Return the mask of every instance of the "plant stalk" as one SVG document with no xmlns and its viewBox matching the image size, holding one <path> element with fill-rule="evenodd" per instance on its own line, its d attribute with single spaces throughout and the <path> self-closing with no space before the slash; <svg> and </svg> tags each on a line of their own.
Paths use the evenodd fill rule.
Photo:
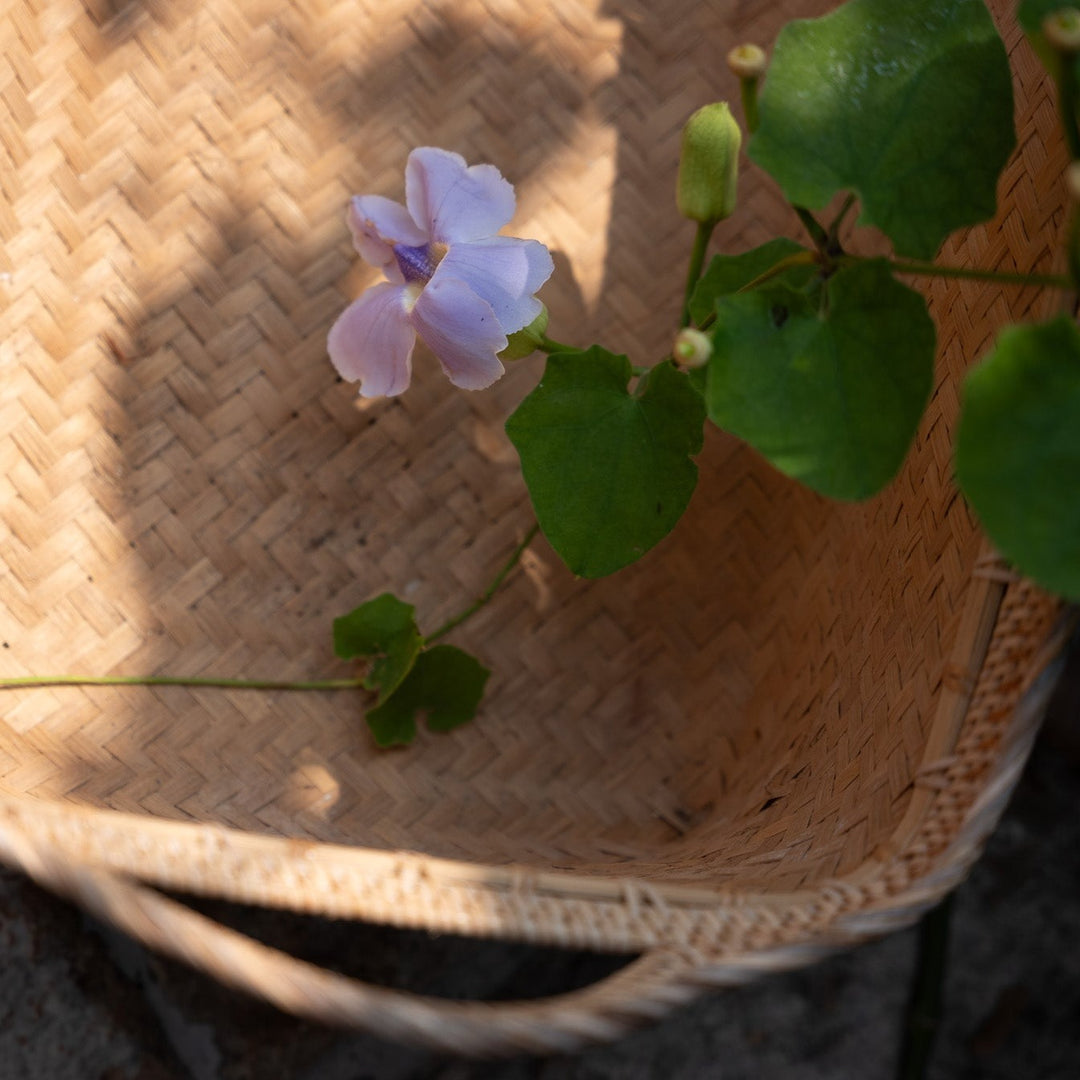
<svg viewBox="0 0 1080 1080">
<path fill-rule="evenodd" d="M 819 265 L 821 260 L 817 253 L 808 251 L 801 251 L 782 259 L 758 276 L 735 291 L 736 295 L 752 291 L 793 267 Z M 716 315 L 714 311 L 700 324 L 699 329 L 706 330 L 716 321 Z"/>
<path fill-rule="evenodd" d="M 1080 204 L 1074 203 L 1070 212 L 1070 219 L 1066 236 L 1067 250 L 1067 261 L 1073 289 L 1080 291 Z"/>
<path fill-rule="evenodd" d="M 1063 53 L 1060 57 L 1060 73 L 1056 84 L 1060 121 L 1072 160 L 1080 159 L 1080 126 L 1078 126 L 1075 105 L 1077 98 L 1077 84 L 1076 71 L 1077 55 L 1070 53 Z"/>
<path fill-rule="evenodd" d="M 690 300 L 696 285 L 701 276 L 702 269 L 708 245 L 717 222 L 714 220 L 698 223 L 689 263 L 680 328 L 689 326 L 691 320 L 690 311 Z"/>
<path fill-rule="evenodd" d="M 755 133 L 759 125 L 758 88 L 759 79 L 757 77 L 749 78 L 740 78 L 740 95 L 747 131 L 751 134 Z"/>
<path fill-rule="evenodd" d="M 810 236 L 815 246 L 822 255 L 827 257 L 829 253 L 829 237 L 826 231 L 809 210 L 801 206 L 793 205 L 793 209 Z"/>
<path fill-rule="evenodd" d="M 575 351 L 574 347 L 559 342 L 544 336 L 540 340 L 536 347 L 538 351 L 542 351 L 549 354 L 554 353 Z"/>
<path fill-rule="evenodd" d="M 325 680 L 256 680 L 204 677 L 146 676 L 91 676 L 74 674 L 16 677 L 0 679 L 0 689 L 58 686 L 138 686 L 151 687 L 162 686 L 203 687 L 249 690 L 324 691 L 355 689 L 364 685 L 361 678 L 349 678 Z"/>
<path fill-rule="evenodd" d="M 976 280 L 1024 286 L 1030 285 L 1060 289 L 1073 289 L 1073 284 L 1067 275 L 1039 274 L 1002 271 L 983 269 L 944 266 L 928 262 L 891 259 L 888 263 L 894 272 L 920 276 L 934 276 L 947 278 Z M 844 255 L 835 257 L 836 265 L 851 265 L 864 260 L 862 256 Z"/>
<path fill-rule="evenodd" d="M 539 524 L 534 524 L 488 587 L 476 600 L 433 632 L 425 637 L 424 644 L 428 645 L 443 637 L 482 608 L 489 602 L 510 573 L 515 568 L 524 552 L 539 532 Z"/>
<path fill-rule="evenodd" d="M 847 215 L 856 202 L 856 197 L 854 193 L 848 193 L 841 207 L 828 230 L 828 244 L 830 251 L 835 254 L 840 254 L 839 239 L 839 232 Z"/>
<path fill-rule="evenodd" d="M 270 680 L 172 676 L 96 676 L 69 674 L 0 678 L 0 689 L 81 686 L 115 687 L 119 686 L 211 688 L 270 691 L 332 691 L 363 688 L 365 679 L 360 677 L 322 680 Z M 484 592 L 471 604 L 424 639 L 425 646 L 438 640 L 460 625 L 489 602 L 519 561 L 522 555 L 539 531 L 539 525 L 535 523 Z"/>
<path fill-rule="evenodd" d="M 771 280 L 791 268 L 801 266 L 810 266 L 819 264 L 821 260 L 812 252 L 802 251 L 783 258 L 761 274 L 736 290 L 737 293 L 750 292 Z"/>
</svg>

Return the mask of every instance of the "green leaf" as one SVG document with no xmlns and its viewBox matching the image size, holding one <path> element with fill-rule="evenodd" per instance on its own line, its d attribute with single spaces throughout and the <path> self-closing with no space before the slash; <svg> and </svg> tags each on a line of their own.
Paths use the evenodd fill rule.
<svg viewBox="0 0 1080 1080">
<path fill-rule="evenodd" d="M 716 301 L 721 297 L 737 291 L 755 280 L 783 259 L 807 250 L 793 241 L 779 238 L 739 255 L 718 255 L 713 258 L 707 270 L 698 281 L 690 301 L 690 313 L 694 323 L 700 325 L 714 312 Z M 795 288 L 802 287 L 816 271 L 816 266 L 792 267 L 780 276 L 783 281 Z"/>
<path fill-rule="evenodd" d="M 523 473 L 543 534 L 574 573 L 591 578 L 607 575 L 638 559 L 671 531 L 687 506 L 697 480 L 697 467 L 689 458 L 702 448 L 704 409 L 701 397 L 669 362 L 652 369 L 632 395 L 627 388 L 633 371 L 628 359 L 595 346 L 587 351 L 551 355 L 540 383 L 510 418 L 505 427 L 521 458 Z"/>
<path fill-rule="evenodd" d="M 760 124 L 748 147 L 749 155 L 778 181 L 793 204 L 820 209 L 840 190 L 858 192 L 864 224 L 879 225 L 902 255 L 931 259 L 950 231 L 994 216 L 996 181 L 1015 144 L 1011 80 L 1005 49 L 982 0 L 851 0 L 835 11 L 818 19 L 791 22 L 779 35 L 760 99 Z"/>
<path fill-rule="evenodd" d="M 860 262 L 840 270 L 826 282 L 820 309 L 811 297 L 781 284 L 725 297 L 718 302 L 713 354 L 706 371 L 706 403 L 711 420 L 750 443 L 778 469 L 828 497 L 850 500 L 864 499 L 882 489 L 899 469 L 926 405 L 931 387 L 935 346 L 934 327 L 921 296 L 894 280 L 884 260 Z"/>
<path fill-rule="evenodd" d="M 346 615 L 334 620 L 333 627 L 334 651 L 339 658 L 374 657 L 374 662 L 363 684 L 369 689 L 379 689 L 379 702 L 386 700 L 396 689 L 412 668 L 422 645 L 422 639 L 415 622 L 414 607 L 399 600 L 391 594 L 385 593 L 362 605 Z"/>
<path fill-rule="evenodd" d="M 1003 555 L 1043 586 L 1070 599 L 1080 601 L 1080 333 L 1069 319 L 1061 317 L 1045 324 L 1009 327 L 1000 334 L 993 352 L 966 376 L 956 449 L 957 479 L 986 531 Z"/>
<path fill-rule="evenodd" d="M 418 655 L 412 669 L 396 691 L 380 704 L 367 712 L 366 719 L 380 747 L 408 744 L 415 738 L 417 714 L 426 713 L 428 726 L 432 731 L 447 732 L 475 717 L 490 671 L 469 654 L 451 645 L 436 645 Z"/>
</svg>

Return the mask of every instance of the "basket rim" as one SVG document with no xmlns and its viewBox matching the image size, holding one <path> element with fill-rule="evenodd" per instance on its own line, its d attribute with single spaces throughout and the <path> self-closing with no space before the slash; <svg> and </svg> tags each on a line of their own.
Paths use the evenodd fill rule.
<svg viewBox="0 0 1080 1080">
<path fill-rule="evenodd" d="M 962 878 L 995 824 L 1035 735 L 1053 680 L 1047 673 L 1062 650 L 1075 616 L 1061 617 L 1060 605 L 991 556 L 977 565 L 957 640 L 906 813 L 886 840 L 854 870 L 800 889 L 772 891 L 761 887 L 711 886 L 569 870 L 544 870 L 521 864 L 495 864 L 256 833 L 217 824 L 164 820 L 147 815 L 86 807 L 0 791 L 0 820 L 68 859 L 170 889 L 240 902 L 433 930 L 617 951 L 713 941 L 701 957 L 723 955 L 731 916 L 745 929 L 773 927 L 775 940 L 788 937 L 793 926 L 801 938 L 822 934 L 841 918 L 876 908 L 911 909 L 909 921 Z M 1033 669 L 1004 719 L 1003 750 L 958 818 L 955 794 L 942 779 L 943 770 L 962 771 L 969 764 L 961 744 L 973 696 L 988 676 L 986 660 L 994 646 L 1010 648 L 999 617 L 1004 602 L 1042 605 L 1054 616 L 1050 633 L 1029 649 L 1026 666 Z"/>
</svg>

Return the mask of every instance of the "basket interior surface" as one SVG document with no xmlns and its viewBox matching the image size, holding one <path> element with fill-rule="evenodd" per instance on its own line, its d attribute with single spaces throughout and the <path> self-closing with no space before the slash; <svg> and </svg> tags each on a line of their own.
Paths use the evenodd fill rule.
<svg viewBox="0 0 1080 1080">
<path fill-rule="evenodd" d="M 785 18 L 831 7 L 569 0 L 537 5 L 510 1 L 13 2 L 0 18 L 3 198 L 0 202 L 0 673 L 65 672 L 299 678 L 349 675 L 331 651 L 330 620 L 387 589 L 411 601 L 428 630 L 472 600 L 532 523 L 528 500 L 502 421 L 538 378 L 542 359 L 525 360 L 485 394 L 455 391 L 423 352 L 403 398 L 366 403 L 336 378 L 325 353 L 326 331 L 351 296 L 370 281 L 348 241 L 343 212 L 352 192 L 402 197 L 404 161 L 413 145 L 440 145 L 497 165 L 518 189 L 514 234 L 540 238 L 556 252 L 556 276 L 544 292 L 557 339 L 609 345 L 644 363 L 668 351 L 692 232 L 671 198 L 681 124 L 700 103 L 739 95 L 720 58 L 739 40 L 771 42 Z M 739 878 L 792 887 L 854 868 L 897 827 L 949 686 L 969 673 L 978 532 L 950 480 L 950 429 L 958 404 L 956 380 L 1005 318 L 1030 309 L 1035 294 L 947 284 L 929 290 L 941 323 L 937 393 L 902 476 L 881 496 L 857 507 L 830 504 L 786 480 L 733 440 L 713 431 L 700 460 L 700 489 L 675 533 L 632 569 L 601 582 L 576 581 L 539 540 L 507 588 L 454 638 L 494 670 L 479 720 L 445 737 L 423 732 L 410 750 L 377 752 L 362 721 L 362 696 L 175 689 L 54 689 L 12 692 L 0 699 L 0 791 L 84 807 L 222 824 L 256 832 L 478 860 L 683 880 Z M 944 259 L 1046 269 L 1060 220 L 1061 189 L 1028 179 L 1061 167 L 1035 133 L 1004 176 L 1001 220 L 948 242 Z M 748 167 L 737 213 L 718 240 L 733 252 L 795 229 L 771 180 Z M 1023 76 L 1019 112 L 1050 128 L 1053 110 L 1025 44 L 1010 49 Z"/>
</svg>

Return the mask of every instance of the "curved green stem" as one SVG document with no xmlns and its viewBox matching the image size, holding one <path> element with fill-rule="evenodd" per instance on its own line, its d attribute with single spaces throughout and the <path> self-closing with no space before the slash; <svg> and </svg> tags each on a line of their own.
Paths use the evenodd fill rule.
<svg viewBox="0 0 1080 1080">
<path fill-rule="evenodd" d="M 522 555 L 539 531 L 539 524 L 534 524 L 488 587 L 472 604 L 450 619 L 432 633 L 425 637 L 424 644 L 428 645 L 443 637 L 470 617 L 489 602 L 507 577 L 518 563 Z"/>
<path fill-rule="evenodd" d="M 816 265 L 821 262 L 815 252 L 803 251 L 795 253 L 780 260 L 767 270 L 736 290 L 739 293 L 752 291 L 792 267 Z"/>
<path fill-rule="evenodd" d="M 841 207 L 828 230 L 828 241 L 830 252 L 839 253 L 839 232 L 847 215 L 856 202 L 856 197 L 854 193 L 848 193 Z"/>
<path fill-rule="evenodd" d="M 0 689 L 57 686 L 135 686 L 154 687 L 159 686 L 204 687 L 249 690 L 323 691 L 355 689 L 363 686 L 363 679 L 357 678 L 305 681 L 271 680 L 255 680 L 203 677 L 141 676 L 45 675 L 41 676 L 16 677 L 0 679 Z"/>
<path fill-rule="evenodd" d="M 316 691 L 331 691 L 364 688 L 365 679 L 361 677 L 321 680 L 263 680 L 202 677 L 164 676 L 95 676 L 68 674 L 0 678 L 0 690 L 8 689 L 69 686 L 90 686 L 113 687 L 119 686 L 213 688 L 249 690 Z M 488 587 L 475 601 L 424 639 L 425 646 L 443 637 L 487 604 L 517 564 L 522 555 L 539 531 L 539 525 L 535 523 Z"/>
<path fill-rule="evenodd" d="M 890 260 L 894 272 L 925 276 L 936 276 L 948 278 L 989 281 L 1001 284 L 1030 285 L 1053 288 L 1068 289 L 1073 287 L 1069 277 L 1065 275 L 1040 274 L 1013 272 L 1004 272 L 974 268 L 951 267 L 896 260 Z"/>
<path fill-rule="evenodd" d="M 810 212 L 804 207 L 793 205 L 793 209 L 810 236 L 816 248 L 824 255 L 828 255 L 829 237 L 825 229 Z"/>
<path fill-rule="evenodd" d="M 576 351 L 574 347 L 569 345 L 564 344 L 544 336 L 537 345 L 537 349 L 546 353 L 569 352 Z"/>
<path fill-rule="evenodd" d="M 736 290 L 736 294 L 752 291 L 793 267 L 819 265 L 822 260 L 816 252 L 808 251 L 801 251 L 780 260 L 767 270 Z M 713 312 L 699 326 L 699 330 L 708 330 L 715 321 L 716 316 Z"/>
<path fill-rule="evenodd" d="M 1066 252 L 1068 266 L 1073 289 L 1080 290 L 1080 208 L 1074 205 L 1071 210 L 1069 223 L 1066 236 Z"/>
<path fill-rule="evenodd" d="M 740 95 L 747 131 L 751 134 L 755 133 L 759 125 L 758 90 L 758 77 L 740 78 Z"/>
<path fill-rule="evenodd" d="M 894 272 L 911 275 L 987 281 L 1000 284 L 1029 285 L 1070 290 L 1073 286 L 1069 277 L 1065 275 L 1007 272 L 985 269 L 944 266 L 926 262 L 891 259 L 888 263 Z M 837 265 L 852 265 L 865 259 L 861 256 L 841 255 L 834 260 Z"/>
<path fill-rule="evenodd" d="M 1072 160 L 1080 159 L 1080 126 L 1078 126 L 1075 105 L 1077 99 L 1076 56 L 1072 54 L 1065 54 L 1060 57 L 1060 73 L 1056 81 L 1060 122 Z"/>
<path fill-rule="evenodd" d="M 697 282 L 700 278 L 705 256 L 711 237 L 716 225 L 716 221 L 707 221 L 698 223 L 689 263 L 680 327 L 687 327 L 690 323 L 690 300 Z"/>
</svg>

